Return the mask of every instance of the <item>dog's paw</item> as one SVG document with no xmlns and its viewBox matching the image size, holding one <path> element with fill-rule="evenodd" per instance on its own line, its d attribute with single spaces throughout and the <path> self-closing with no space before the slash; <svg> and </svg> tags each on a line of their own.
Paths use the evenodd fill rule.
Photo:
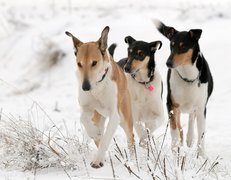
<svg viewBox="0 0 231 180">
<path fill-rule="evenodd" d="M 188 136 L 186 142 L 188 147 L 192 147 L 193 143 L 193 139 L 189 137 Z"/>
<path fill-rule="evenodd" d="M 99 168 L 103 167 L 105 165 L 101 162 L 97 163 L 95 162 L 91 162 L 91 164 L 90 164 L 92 168 L 98 169 Z"/>
<path fill-rule="evenodd" d="M 197 151 L 198 153 L 198 157 L 205 158 L 206 158 L 206 154 L 204 148 L 202 148 L 199 146 Z"/>
<path fill-rule="evenodd" d="M 139 142 L 139 146 L 143 148 L 147 148 L 148 144 L 148 140 L 146 139 L 141 139 Z"/>
</svg>

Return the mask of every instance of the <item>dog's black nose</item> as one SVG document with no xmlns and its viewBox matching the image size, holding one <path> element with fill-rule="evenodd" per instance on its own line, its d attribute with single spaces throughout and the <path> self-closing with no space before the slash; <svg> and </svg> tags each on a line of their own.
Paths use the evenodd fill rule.
<svg viewBox="0 0 231 180">
<path fill-rule="evenodd" d="M 126 64 L 124 68 L 125 72 L 130 73 L 131 69 L 131 65 L 130 64 Z"/>
<path fill-rule="evenodd" d="M 88 80 L 84 80 L 82 85 L 82 89 L 85 91 L 89 91 L 91 88 L 91 86 Z"/>
<path fill-rule="evenodd" d="M 173 63 L 171 59 L 168 59 L 166 63 L 166 64 L 168 68 L 172 68 L 173 67 Z"/>
</svg>

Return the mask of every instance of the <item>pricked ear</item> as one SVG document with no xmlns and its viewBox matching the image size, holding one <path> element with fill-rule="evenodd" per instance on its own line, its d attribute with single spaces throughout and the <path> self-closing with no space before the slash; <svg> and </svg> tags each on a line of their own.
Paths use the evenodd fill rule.
<svg viewBox="0 0 231 180">
<path fill-rule="evenodd" d="M 108 34 L 110 29 L 109 26 L 106 26 L 103 30 L 101 34 L 101 36 L 99 40 L 98 40 L 100 51 L 103 53 L 101 54 L 105 54 L 107 47 Z"/>
<path fill-rule="evenodd" d="M 191 38 L 194 38 L 198 41 L 200 39 L 202 32 L 202 30 L 200 29 L 191 29 L 189 32 Z"/>
<path fill-rule="evenodd" d="M 167 26 L 165 24 L 158 20 L 153 20 L 153 22 L 160 33 L 162 34 L 170 40 L 171 40 L 174 35 L 178 32 L 175 28 Z"/>
<path fill-rule="evenodd" d="M 162 42 L 160 41 L 156 41 L 149 43 L 151 50 L 151 52 L 155 52 L 156 50 L 161 48 L 162 46 Z"/>
<path fill-rule="evenodd" d="M 71 33 L 67 31 L 66 30 L 65 34 L 70 37 L 72 38 L 73 44 L 76 51 L 77 52 L 79 47 L 84 43 L 82 42 Z"/>
<path fill-rule="evenodd" d="M 125 39 L 125 43 L 127 43 L 129 45 L 135 41 L 136 41 L 133 37 L 129 36 L 125 37 L 124 41 Z"/>
</svg>

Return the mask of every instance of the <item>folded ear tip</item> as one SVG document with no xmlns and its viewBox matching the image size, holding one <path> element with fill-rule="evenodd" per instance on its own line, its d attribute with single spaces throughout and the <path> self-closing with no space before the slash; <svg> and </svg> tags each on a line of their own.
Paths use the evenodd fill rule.
<svg viewBox="0 0 231 180">
<path fill-rule="evenodd" d="M 111 29 L 109 28 L 111 27 L 107 26 L 103 29 L 109 31 Z"/>
<path fill-rule="evenodd" d="M 128 40 L 129 36 L 126 36 L 124 39 L 125 43 L 128 43 Z"/>
<path fill-rule="evenodd" d="M 160 41 L 158 41 L 159 45 L 158 49 L 160 49 L 162 46 L 162 42 Z"/>
<path fill-rule="evenodd" d="M 65 30 L 65 34 L 71 37 L 72 37 L 72 34 L 70 32 L 66 31 Z"/>
</svg>

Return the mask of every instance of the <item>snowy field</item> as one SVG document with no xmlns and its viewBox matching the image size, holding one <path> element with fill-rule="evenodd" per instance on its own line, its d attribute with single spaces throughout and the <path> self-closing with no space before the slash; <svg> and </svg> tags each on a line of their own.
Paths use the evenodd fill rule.
<svg viewBox="0 0 231 180">
<path fill-rule="evenodd" d="M 212 179 L 227 180 L 231 179 L 231 119 L 230 115 L 231 99 L 231 74 L 230 70 L 231 30 L 231 0 L 207 0 L 203 1 L 193 0 L 176 0 L 172 1 L 164 0 L 126 0 L 122 1 L 114 0 L 45 0 L 36 1 L 24 0 L 0 0 L 0 180 L 35 180 L 62 179 L 139 179 L 134 174 L 130 174 L 123 164 L 118 161 L 115 155 L 122 159 L 114 142 L 111 143 L 104 167 L 100 169 L 92 169 L 89 164 L 96 149 L 95 145 L 87 137 L 79 120 L 79 106 L 77 100 L 77 89 L 78 83 L 75 76 L 76 66 L 70 38 L 63 33 L 68 30 L 85 42 L 99 39 L 102 30 L 106 25 L 110 26 L 109 39 L 108 45 L 115 42 L 119 45 L 115 52 L 115 61 L 126 56 L 127 47 L 123 40 L 125 36 L 130 35 L 137 39 L 150 42 L 161 39 L 163 46 L 156 54 L 156 63 L 164 81 L 164 105 L 166 94 L 166 60 L 169 55 L 169 42 L 156 29 L 151 20 L 156 18 L 180 30 L 188 30 L 192 28 L 202 28 L 203 32 L 200 41 L 200 47 L 209 64 L 213 75 L 215 87 L 208 104 L 207 117 L 206 146 L 207 158 L 198 160 L 195 156 L 195 148 L 189 149 L 184 147 L 176 157 L 172 155 L 170 148 L 171 141 L 168 128 L 165 140 L 165 132 L 167 121 L 167 112 L 165 124 L 154 133 L 156 147 L 151 139 L 149 152 L 137 146 L 137 162 L 123 159 L 140 179 L 154 179 L 150 172 L 154 172 L 155 179 Z M 123 153 L 126 146 L 125 135 L 120 127 L 114 136 Z M 183 116 L 182 124 L 186 133 L 187 127 L 187 117 Z M 159 164 L 155 161 L 160 151 Z"/>
</svg>

